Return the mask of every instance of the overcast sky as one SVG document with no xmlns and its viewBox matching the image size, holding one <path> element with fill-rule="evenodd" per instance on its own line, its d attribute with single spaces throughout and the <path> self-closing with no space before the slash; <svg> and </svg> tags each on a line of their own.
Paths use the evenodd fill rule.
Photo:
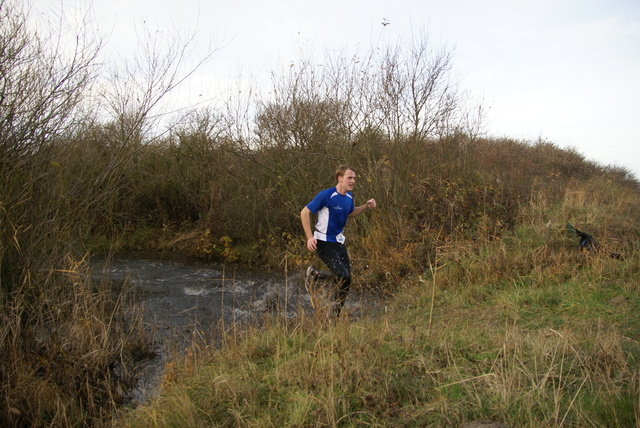
<svg viewBox="0 0 640 428">
<path fill-rule="evenodd" d="M 359 46 L 361 52 L 427 31 L 431 41 L 450 47 L 455 53 L 454 66 L 463 86 L 483 100 L 488 112 L 484 129 L 491 136 L 504 136 L 528 140 L 542 138 L 563 147 L 574 147 L 587 158 L 602 164 L 624 166 L 640 177 L 640 0 L 332 0 L 318 1 L 296 0 L 93 0 L 92 7 L 105 31 L 111 34 L 109 49 L 127 50 L 135 39 L 135 30 L 142 22 L 159 28 L 184 27 L 196 28 L 202 36 L 228 42 L 219 50 L 207 69 L 208 77 L 216 76 L 222 81 L 239 74 L 265 77 L 284 63 L 298 58 L 297 49 L 305 44 L 328 50 Z M 36 8 L 43 9 L 59 4 L 60 0 L 34 0 Z M 85 0 L 63 0 L 65 4 L 87 5 Z M 197 78 L 189 84 L 194 92 L 203 92 L 198 86 Z"/>
</svg>

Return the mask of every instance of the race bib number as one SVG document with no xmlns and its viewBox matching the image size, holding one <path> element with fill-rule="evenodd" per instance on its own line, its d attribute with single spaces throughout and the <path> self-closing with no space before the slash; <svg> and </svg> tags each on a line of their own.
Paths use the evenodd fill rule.
<svg viewBox="0 0 640 428">
<path fill-rule="evenodd" d="M 341 244 L 344 244 L 345 240 L 345 236 L 341 233 L 336 236 L 336 241 Z"/>
</svg>

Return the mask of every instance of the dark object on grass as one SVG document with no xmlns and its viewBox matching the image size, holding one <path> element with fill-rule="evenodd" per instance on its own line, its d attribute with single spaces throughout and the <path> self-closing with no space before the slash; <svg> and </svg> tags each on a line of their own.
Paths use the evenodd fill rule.
<svg viewBox="0 0 640 428">
<path fill-rule="evenodd" d="M 580 238 L 579 245 L 580 250 L 595 251 L 599 245 L 595 239 L 590 235 L 586 233 L 581 231 L 571 224 L 567 222 L 566 228 L 567 226 L 567 231 L 570 237 L 576 236 Z"/>
<path fill-rule="evenodd" d="M 588 251 L 595 254 L 599 247 L 598 242 L 590 235 L 585 232 L 581 231 L 571 224 L 567 222 L 566 228 L 569 235 L 571 237 L 577 236 L 579 239 L 579 249 L 582 251 Z M 620 254 L 609 252 L 604 252 L 611 257 L 619 260 L 623 260 L 623 258 Z"/>
</svg>

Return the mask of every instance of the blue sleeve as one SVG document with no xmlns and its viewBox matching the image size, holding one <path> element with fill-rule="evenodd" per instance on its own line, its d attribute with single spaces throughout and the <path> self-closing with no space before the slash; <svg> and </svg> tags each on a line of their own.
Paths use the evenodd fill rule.
<svg viewBox="0 0 640 428">
<path fill-rule="evenodd" d="M 311 213 L 315 215 L 319 210 L 325 206 L 326 206 L 326 190 L 320 192 L 316 195 L 312 201 L 307 204 L 307 208 L 311 211 Z"/>
</svg>

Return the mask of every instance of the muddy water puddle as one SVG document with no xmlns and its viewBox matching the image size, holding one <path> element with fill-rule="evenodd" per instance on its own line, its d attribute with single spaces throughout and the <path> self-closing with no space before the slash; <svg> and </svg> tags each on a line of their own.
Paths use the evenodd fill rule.
<svg viewBox="0 0 640 428">
<path fill-rule="evenodd" d="M 111 281 L 116 284 L 129 283 L 141 308 L 146 329 L 154 336 L 156 358 L 143 362 L 139 384 L 131 394 L 134 401 L 144 402 L 153 395 L 160 380 L 165 362 L 197 341 L 207 342 L 222 328 L 245 325 L 250 322 L 259 320 L 267 313 L 275 313 L 288 318 L 294 317 L 302 311 L 310 311 L 310 298 L 304 287 L 304 270 L 289 272 L 259 272 L 171 255 L 145 254 L 134 254 L 93 262 L 92 276 L 94 281 Z M 365 314 L 375 303 L 375 299 L 351 292 L 343 311 L 355 314 Z"/>
</svg>

